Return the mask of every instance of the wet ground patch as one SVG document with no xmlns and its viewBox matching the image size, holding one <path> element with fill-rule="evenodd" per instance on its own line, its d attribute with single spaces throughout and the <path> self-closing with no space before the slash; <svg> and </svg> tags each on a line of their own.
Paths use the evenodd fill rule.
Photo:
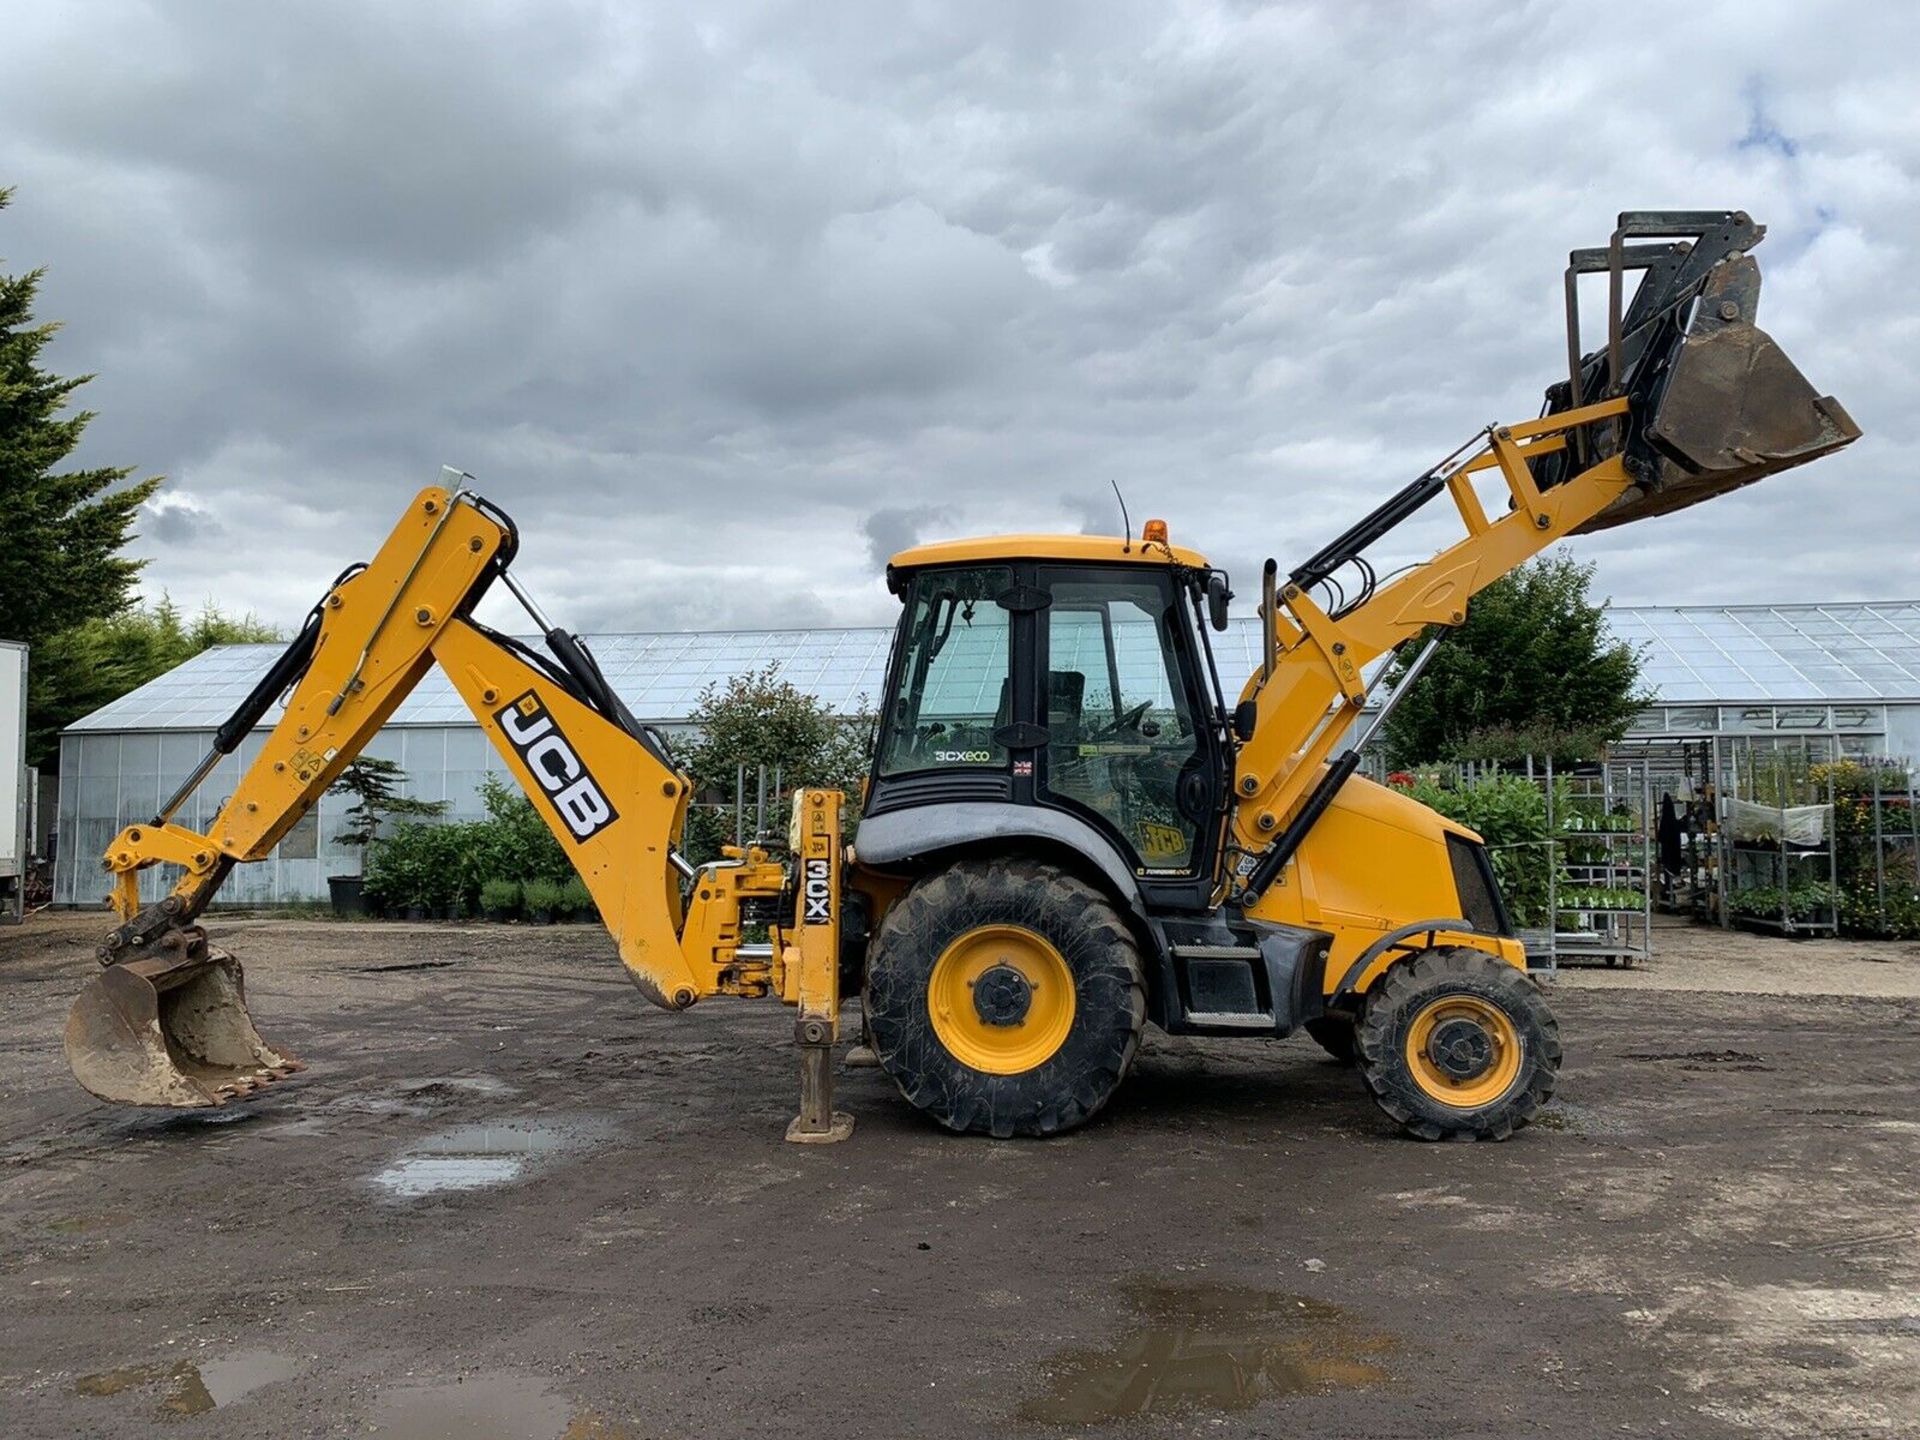
<svg viewBox="0 0 1920 1440">
<path fill-rule="evenodd" d="M 498 1372 L 471 1376 L 418 1381 L 389 1389 L 378 1398 L 373 1411 L 374 1429 L 386 1440 L 440 1440 L 456 1436 L 463 1440 L 615 1440 L 632 1440 L 633 1432 L 594 1409 L 574 1406 L 544 1377 L 525 1373 Z"/>
<path fill-rule="evenodd" d="M 137 1364 L 80 1376 L 74 1383 L 74 1394 L 105 1399 L 134 1393 L 152 1402 L 151 1414 L 158 1419 L 181 1419 L 232 1405 L 265 1386 L 294 1377 L 303 1367 L 297 1359 L 265 1350 L 237 1350 L 223 1356 L 195 1361 Z"/>
<path fill-rule="evenodd" d="M 397 1159 L 370 1177 L 375 1187 L 398 1199 L 415 1199 L 439 1194 L 486 1189 L 515 1183 L 539 1166 L 592 1143 L 603 1128 L 589 1122 L 546 1119 L 507 1119 L 451 1127 L 410 1145 Z"/>
<path fill-rule="evenodd" d="M 1381 1386 L 1393 1379 L 1387 1364 L 1400 1345 L 1397 1337 L 1368 1326 L 1342 1307 L 1307 1297 L 1228 1285 L 1135 1281 L 1121 1288 L 1130 1323 L 1113 1342 L 1097 1349 L 1069 1349 L 1053 1357 L 1047 1390 L 1024 1401 L 1018 1413 L 1023 1420 L 1058 1426 L 1094 1425 L 1140 1417 L 1243 1411 L 1270 1400 Z"/>
</svg>

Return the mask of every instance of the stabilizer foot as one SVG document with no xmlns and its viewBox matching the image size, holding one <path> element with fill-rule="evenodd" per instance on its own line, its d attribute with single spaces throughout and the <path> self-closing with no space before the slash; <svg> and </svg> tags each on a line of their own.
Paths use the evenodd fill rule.
<svg viewBox="0 0 1920 1440">
<path fill-rule="evenodd" d="M 869 1044 L 859 1043 L 849 1048 L 842 1060 L 843 1069 L 853 1070 L 878 1068 L 879 1064 L 877 1053 Z"/>
<path fill-rule="evenodd" d="M 804 1144 L 826 1144 L 835 1143 L 848 1139 L 854 1131 L 854 1118 L 846 1112 L 834 1111 L 830 1116 L 824 1129 L 809 1128 L 807 1116 L 797 1116 L 791 1121 L 785 1133 L 785 1138 L 789 1143 Z"/>
</svg>

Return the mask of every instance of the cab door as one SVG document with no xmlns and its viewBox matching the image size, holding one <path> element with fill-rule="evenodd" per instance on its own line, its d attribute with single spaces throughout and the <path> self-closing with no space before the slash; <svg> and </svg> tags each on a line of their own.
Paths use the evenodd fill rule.
<svg viewBox="0 0 1920 1440">
<path fill-rule="evenodd" d="M 1110 834 L 1144 883 L 1176 904 L 1188 890 L 1205 900 L 1218 844 L 1225 763 L 1180 586 L 1171 571 L 1144 565 L 1119 567 L 1041 567 L 1038 581 L 1049 599 L 1040 613 L 1039 694 L 1046 739 L 1037 796 L 1041 803 L 1073 812 Z"/>
</svg>

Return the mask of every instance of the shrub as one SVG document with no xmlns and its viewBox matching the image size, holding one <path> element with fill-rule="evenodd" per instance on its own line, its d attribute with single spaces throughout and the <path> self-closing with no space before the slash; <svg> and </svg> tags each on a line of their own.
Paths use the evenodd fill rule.
<svg viewBox="0 0 1920 1440">
<path fill-rule="evenodd" d="M 488 819 L 468 825 L 468 865 L 476 887 L 487 879 L 547 880 L 559 885 L 575 874 L 569 858 L 525 795 L 497 776 L 487 776 L 481 784 L 480 793 Z"/>
<path fill-rule="evenodd" d="M 521 886 L 517 881 L 500 878 L 492 878 L 483 882 L 480 887 L 479 896 L 481 908 L 488 912 L 511 913 L 519 908 L 521 901 Z"/>
<path fill-rule="evenodd" d="M 561 888 L 560 908 L 582 916 L 591 914 L 594 907 L 593 897 L 584 881 L 576 873 L 566 881 Z"/>
<path fill-rule="evenodd" d="M 529 914 L 544 914 L 550 916 L 562 904 L 563 886 L 541 877 L 527 880 L 522 889 L 523 902 Z"/>
</svg>

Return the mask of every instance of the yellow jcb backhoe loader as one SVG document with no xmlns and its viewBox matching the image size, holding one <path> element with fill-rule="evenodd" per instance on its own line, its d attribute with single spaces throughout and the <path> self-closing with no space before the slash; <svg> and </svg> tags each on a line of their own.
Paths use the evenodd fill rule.
<svg viewBox="0 0 1920 1440">
<path fill-rule="evenodd" d="M 1141 537 L 1017 536 L 926 545 L 894 556 L 887 580 L 903 604 L 856 844 L 843 842 L 844 795 L 814 788 L 795 796 L 786 847 L 748 846 L 696 867 L 677 852 L 692 784 L 661 736 L 634 720 L 578 638 L 548 622 L 513 576 L 514 524 L 456 480 L 418 495 L 371 563 L 342 574 L 161 813 L 120 833 L 105 855 L 119 921 L 98 952 L 105 969 L 72 1007 L 66 1049 L 79 1082 L 109 1102 L 217 1106 L 300 1068 L 254 1030 L 238 965 L 196 923 L 233 865 L 266 858 L 434 664 L 443 669 L 586 881 L 636 987 L 656 1005 L 679 1011 L 711 995 L 774 996 L 796 1008 L 802 1090 L 792 1140 L 837 1140 L 852 1126 L 830 1103 L 842 996 L 860 993 L 873 1050 L 906 1099 L 949 1129 L 1003 1136 L 1065 1132 L 1099 1111 L 1126 1075 L 1147 1021 L 1170 1033 L 1272 1038 L 1303 1027 L 1357 1069 L 1382 1108 L 1414 1136 L 1504 1138 L 1550 1096 L 1561 1054 L 1556 1022 L 1530 976 L 1479 837 L 1403 795 L 1356 776 L 1358 746 L 1336 753 L 1367 700 L 1369 667 L 1430 629 L 1461 625 L 1473 594 L 1561 538 L 1681 508 L 1840 448 L 1860 432 L 1754 325 L 1760 228 L 1739 212 L 1626 213 L 1608 248 L 1575 252 L 1565 276 L 1570 368 L 1536 420 L 1488 428 L 1284 577 L 1265 565 L 1261 662 L 1232 706 L 1222 694 L 1207 631 L 1227 624 L 1228 577 L 1149 521 Z M 1423 565 L 1377 578 L 1367 549 L 1444 493 L 1465 532 Z M 169 818 L 285 694 L 285 710 L 205 835 Z M 545 637 L 545 655 L 474 620 L 474 605 L 498 581 L 518 598 Z M 1586 272 L 1609 275 L 1607 345 L 1581 354 L 1576 281 Z M 180 869 L 170 895 L 143 906 L 138 874 L 156 863 Z M 1428 649 L 1392 692 L 1406 694 Z"/>
</svg>

